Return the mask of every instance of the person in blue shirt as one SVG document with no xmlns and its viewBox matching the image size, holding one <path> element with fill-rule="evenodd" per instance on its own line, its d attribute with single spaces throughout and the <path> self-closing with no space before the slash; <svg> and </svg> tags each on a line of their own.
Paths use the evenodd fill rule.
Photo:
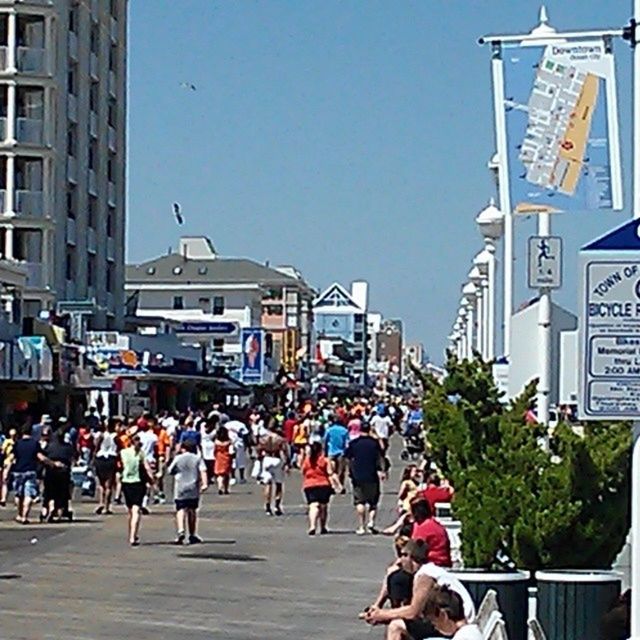
<svg viewBox="0 0 640 640">
<path fill-rule="evenodd" d="M 345 453 L 349 440 L 349 433 L 347 428 L 337 420 L 336 416 L 331 416 L 331 424 L 326 430 L 324 436 L 324 445 L 326 454 L 330 461 L 331 471 L 338 479 L 340 486 L 339 490 L 342 495 L 346 493 L 345 483 L 346 465 Z"/>
</svg>

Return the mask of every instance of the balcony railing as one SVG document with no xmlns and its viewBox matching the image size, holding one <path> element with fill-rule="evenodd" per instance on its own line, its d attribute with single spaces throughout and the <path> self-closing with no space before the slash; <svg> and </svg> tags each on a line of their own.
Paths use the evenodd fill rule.
<svg viewBox="0 0 640 640">
<path fill-rule="evenodd" d="M 108 88 L 109 92 L 112 97 L 117 97 L 116 76 L 115 71 L 109 71 L 108 78 Z"/>
<path fill-rule="evenodd" d="M 117 151 L 117 146 L 116 131 L 114 127 L 110 126 L 108 128 L 108 145 L 110 150 L 114 152 Z"/>
<path fill-rule="evenodd" d="M 33 73 L 42 74 L 46 73 L 46 49 L 27 47 L 17 47 L 17 67 L 19 71 Z"/>
<path fill-rule="evenodd" d="M 43 120 L 30 118 L 17 118 L 16 138 L 19 143 L 42 145 L 44 141 L 44 124 Z"/>
<path fill-rule="evenodd" d="M 78 38 L 76 33 L 72 31 L 69 31 L 68 36 L 68 49 L 69 55 L 73 60 L 78 61 Z"/>
<path fill-rule="evenodd" d="M 77 183 L 77 162 L 75 156 L 67 156 L 67 179 L 73 183 Z"/>
<path fill-rule="evenodd" d="M 77 241 L 76 224 L 76 220 L 73 218 L 67 218 L 66 231 L 66 240 L 67 244 L 75 246 Z"/>
<path fill-rule="evenodd" d="M 94 53 L 90 53 L 90 74 L 94 80 L 99 80 L 99 63 L 97 55 Z"/>
<path fill-rule="evenodd" d="M 108 184 L 108 201 L 109 205 L 115 206 L 116 204 L 117 195 L 116 190 L 116 186 L 113 182 L 109 181 Z"/>
<path fill-rule="evenodd" d="M 43 269 L 43 264 L 38 262 L 23 262 L 26 269 L 26 281 L 27 287 L 36 288 L 41 288 L 44 286 Z"/>
<path fill-rule="evenodd" d="M 110 260 L 115 260 L 115 243 L 114 238 L 108 236 L 106 245 L 107 249 L 107 259 Z"/>
<path fill-rule="evenodd" d="M 87 233 L 87 251 L 95 254 L 97 251 L 97 243 L 96 232 L 94 228 L 88 226 Z"/>
<path fill-rule="evenodd" d="M 88 173 L 88 186 L 89 192 L 93 194 L 93 195 L 97 195 L 97 178 L 95 170 L 89 168 Z"/>
<path fill-rule="evenodd" d="M 98 138 L 98 116 L 94 111 L 90 111 L 89 118 L 89 129 L 91 137 Z"/>
<path fill-rule="evenodd" d="M 72 94 L 68 94 L 68 119 L 77 124 L 78 120 L 78 116 L 77 97 Z"/>
<path fill-rule="evenodd" d="M 38 217 L 44 217 L 43 204 L 43 195 L 42 191 L 24 190 L 16 190 L 16 201 L 15 208 L 18 213 L 25 216 Z"/>
</svg>

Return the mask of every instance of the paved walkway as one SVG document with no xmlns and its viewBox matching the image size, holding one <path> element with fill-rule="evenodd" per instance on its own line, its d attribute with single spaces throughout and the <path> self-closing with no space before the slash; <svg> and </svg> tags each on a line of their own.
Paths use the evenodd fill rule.
<svg viewBox="0 0 640 640">
<path fill-rule="evenodd" d="M 384 566 L 393 558 L 390 540 L 379 536 L 356 537 L 350 496 L 338 496 L 333 500 L 330 521 L 331 535 L 312 538 L 306 535 L 306 519 L 297 472 L 289 477 L 283 518 L 267 518 L 261 511 L 260 488 L 253 484 L 233 487 L 231 497 L 205 494 L 200 531 L 206 544 L 179 548 L 168 543 L 174 538 L 173 515 L 169 506 L 159 507 L 142 522 L 142 546 L 131 549 L 126 543 L 124 507 L 118 507 L 116 515 L 102 518 L 92 515 L 93 503 L 75 504 L 79 521 L 69 525 L 19 525 L 12 523 L 13 509 L 0 510 L 0 599 L 3 611 L 0 636 L 5 640 L 191 639 L 270 640 L 313 637 L 352 640 L 382 637 L 382 630 L 372 629 L 357 620 L 357 612 L 374 598 Z M 392 521 L 396 481 L 388 483 L 390 494 L 384 498 L 380 524 Z"/>
</svg>

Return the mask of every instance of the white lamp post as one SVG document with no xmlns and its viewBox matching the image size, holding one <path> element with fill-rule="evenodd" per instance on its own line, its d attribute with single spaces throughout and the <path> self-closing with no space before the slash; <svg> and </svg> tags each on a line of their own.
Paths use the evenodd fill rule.
<svg viewBox="0 0 640 640">
<path fill-rule="evenodd" d="M 504 229 L 504 215 L 495 205 L 492 198 L 488 205 L 477 215 L 476 220 L 484 239 L 486 253 L 482 259 L 486 259 L 487 269 L 487 297 L 488 317 L 487 321 L 488 331 L 485 359 L 490 360 L 494 359 L 495 324 L 494 320 L 495 314 L 495 294 L 496 284 L 495 271 L 496 261 L 495 257 L 496 243 L 501 237 Z M 503 348 L 503 352 L 506 356 L 509 351 L 511 309 L 509 303 L 505 301 Z"/>
<path fill-rule="evenodd" d="M 474 339 L 475 321 L 476 295 L 476 288 L 474 284 L 469 281 L 462 289 L 463 297 L 465 298 L 467 313 L 467 324 L 466 328 L 467 334 L 467 359 L 473 359 L 473 355 L 475 343 Z"/>
<path fill-rule="evenodd" d="M 475 309 L 476 329 L 475 349 L 481 356 L 484 360 L 485 354 L 485 344 L 484 340 L 485 332 L 485 322 L 483 289 L 482 286 L 483 275 L 479 267 L 474 265 L 468 274 L 468 279 L 476 287 L 476 305 Z"/>
<path fill-rule="evenodd" d="M 482 306 L 483 350 L 482 354 L 485 361 L 489 361 L 493 359 L 493 354 L 490 355 L 489 343 L 493 338 L 493 319 L 490 313 L 489 305 L 491 292 L 489 290 L 489 282 L 488 278 L 489 272 L 489 265 L 493 257 L 485 248 L 474 257 L 473 264 L 480 271 L 482 278 L 479 285 L 482 289 Z"/>
</svg>

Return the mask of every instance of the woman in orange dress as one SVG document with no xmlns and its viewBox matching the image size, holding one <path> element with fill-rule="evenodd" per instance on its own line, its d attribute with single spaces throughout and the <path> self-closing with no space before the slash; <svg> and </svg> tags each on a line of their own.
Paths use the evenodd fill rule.
<svg viewBox="0 0 640 640">
<path fill-rule="evenodd" d="M 230 478 L 233 470 L 233 465 L 234 451 L 227 427 L 220 425 L 217 431 L 214 443 L 214 471 L 217 481 L 219 495 L 228 495 Z"/>
</svg>

